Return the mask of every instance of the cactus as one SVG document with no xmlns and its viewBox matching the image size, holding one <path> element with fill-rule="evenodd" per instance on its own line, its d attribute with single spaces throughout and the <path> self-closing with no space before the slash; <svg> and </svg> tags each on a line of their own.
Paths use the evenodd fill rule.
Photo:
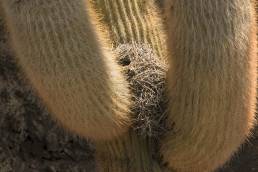
<svg viewBox="0 0 258 172">
<path fill-rule="evenodd" d="M 166 12 L 167 15 L 169 48 L 172 52 L 169 59 L 170 63 L 170 71 L 168 72 L 170 105 L 168 116 L 168 123 L 174 124 L 174 132 L 167 133 L 162 143 L 161 153 L 164 155 L 164 160 L 169 163 L 169 166 L 174 168 L 181 172 L 209 172 L 224 164 L 239 147 L 250 134 L 250 130 L 253 126 L 255 121 L 255 114 L 257 78 L 257 56 L 256 25 L 254 5 L 251 0 L 219 0 L 215 1 L 211 0 L 196 0 L 192 1 L 184 0 L 168 0 Z"/>
<path fill-rule="evenodd" d="M 247 138 L 255 122 L 254 115 L 255 107 L 257 54 L 255 14 L 253 0 L 197 0 L 193 1 L 183 0 L 165 0 L 165 20 L 164 24 L 160 13 L 153 0 L 61 0 L 0 0 L 12 39 L 12 44 L 17 56 L 18 63 L 37 93 L 52 113 L 53 117 L 66 129 L 82 137 L 91 138 L 96 145 L 96 157 L 99 171 L 108 171 L 121 172 L 125 171 L 146 172 L 172 171 L 187 172 L 210 172 L 223 165 Z M 121 68 L 116 61 L 116 55 L 110 50 L 122 43 L 148 43 L 159 57 L 152 63 L 160 63 L 168 59 L 167 84 L 168 109 L 166 121 L 167 130 L 163 132 L 162 138 L 144 137 L 133 129 L 136 113 L 132 110 L 134 93 Z M 158 157 L 151 154 L 157 150 Z"/>
</svg>

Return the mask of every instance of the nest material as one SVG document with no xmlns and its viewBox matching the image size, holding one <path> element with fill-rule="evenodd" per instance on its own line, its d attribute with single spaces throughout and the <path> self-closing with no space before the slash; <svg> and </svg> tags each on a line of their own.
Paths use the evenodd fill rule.
<svg viewBox="0 0 258 172">
<path fill-rule="evenodd" d="M 126 76 L 130 86 L 133 95 L 133 99 L 134 105 L 132 108 L 134 115 L 134 124 L 133 128 L 135 129 L 137 133 L 143 136 L 154 137 L 158 137 L 167 130 L 165 124 L 165 111 L 166 107 L 165 86 L 165 82 L 167 67 L 164 61 L 156 55 L 148 45 L 138 44 L 124 44 L 117 47 L 115 51 L 118 57 L 118 63 L 123 66 L 123 70 Z"/>
</svg>

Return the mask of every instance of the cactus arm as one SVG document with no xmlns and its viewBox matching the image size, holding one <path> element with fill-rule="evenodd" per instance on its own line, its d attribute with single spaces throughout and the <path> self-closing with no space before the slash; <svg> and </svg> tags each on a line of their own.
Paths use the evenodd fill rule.
<svg viewBox="0 0 258 172">
<path fill-rule="evenodd" d="M 192 1 L 186 0 L 167 0 L 165 5 L 167 8 L 166 13 L 168 28 L 168 34 L 169 48 L 172 52 L 169 59 L 170 63 L 170 69 L 168 75 L 170 104 L 169 111 L 168 123 L 174 126 L 174 133 L 168 133 L 163 141 L 161 151 L 165 160 L 170 166 L 181 172 L 210 172 L 224 164 L 246 139 L 249 135 L 255 121 L 255 116 L 257 68 L 257 58 L 256 27 L 254 6 L 250 0 L 196 0 Z"/>
<path fill-rule="evenodd" d="M 113 58 L 113 54 L 106 49 L 101 36 L 94 27 L 89 16 L 87 9 L 88 4 L 81 0 L 22 0 L 18 1 L 14 0 L 1 0 L 12 39 L 13 46 L 17 56 L 18 63 L 21 67 L 34 88 L 53 115 L 56 120 L 67 129 L 83 137 L 88 137 L 94 139 L 109 139 L 119 135 L 125 132 L 130 124 L 129 110 L 130 102 L 130 95 L 126 80 L 123 77 L 118 66 Z"/>
</svg>

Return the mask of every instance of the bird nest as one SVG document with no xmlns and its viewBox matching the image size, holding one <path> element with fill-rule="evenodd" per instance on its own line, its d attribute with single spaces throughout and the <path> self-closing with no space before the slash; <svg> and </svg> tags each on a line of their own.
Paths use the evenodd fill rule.
<svg viewBox="0 0 258 172">
<path fill-rule="evenodd" d="M 121 65 L 129 83 L 131 91 L 133 95 L 133 100 L 134 104 L 132 109 L 134 116 L 134 123 L 133 128 L 141 135 L 151 137 L 159 137 L 166 129 L 165 122 L 164 124 L 166 104 L 165 86 L 167 66 L 163 60 L 156 55 L 148 45 L 136 44 L 123 44 L 116 48 L 115 53 L 117 54 L 118 62 Z"/>
</svg>

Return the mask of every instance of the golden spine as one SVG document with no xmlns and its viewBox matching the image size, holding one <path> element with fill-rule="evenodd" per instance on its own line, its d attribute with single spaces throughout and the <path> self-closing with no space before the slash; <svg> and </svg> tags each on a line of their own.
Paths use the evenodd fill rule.
<svg viewBox="0 0 258 172">
<path fill-rule="evenodd" d="M 122 43 L 142 43 L 149 44 L 156 52 L 161 58 L 165 56 L 165 50 L 164 43 L 165 45 L 164 33 L 163 24 L 162 26 L 163 21 L 157 8 L 153 0 L 98 0 L 90 0 L 93 8 L 100 16 L 101 22 L 106 25 L 109 31 L 110 36 L 112 39 L 113 46 L 116 47 Z"/>
<path fill-rule="evenodd" d="M 256 20 L 254 6 L 250 0 L 167 0 L 165 6 L 167 7 L 166 11 L 168 28 L 168 42 L 171 52 L 169 60 L 170 62 L 170 69 L 168 74 L 169 84 L 170 110 L 168 119 L 168 123 L 174 126 L 174 132 L 168 133 L 163 141 L 161 151 L 169 166 L 174 168 L 179 172 L 209 172 L 214 170 L 224 164 L 247 138 L 255 122 L 256 89 L 257 85 L 257 61 Z"/>
<path fill-rule="evenodd" d="M 102 42 L 105 42 L 95 28 L 87 11 L 88 5 L 84 0 L 28 0 L 24 1 L 6 0 L 1 0 L 11 35 L 13 45 L 17 55 L 18 63 L 39 95 L 52 113 L 54 118 L 66 128 L 83 137 L 88 137 L 94 139 L 109 139 L 126 132 L 130 124 L 130 95 L 127 83 L 115 61 L 114 56 Z"/>
</svg>

